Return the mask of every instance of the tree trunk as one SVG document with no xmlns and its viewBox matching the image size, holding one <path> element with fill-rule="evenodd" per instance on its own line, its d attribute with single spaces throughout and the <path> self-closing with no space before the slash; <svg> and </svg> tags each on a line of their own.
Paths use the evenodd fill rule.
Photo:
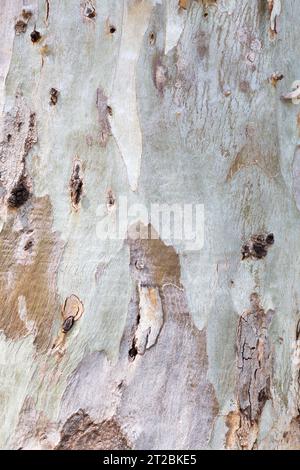
<svg viewBox="0 0 300 470">
<path fill-rule="evenodd" d="M 299 383 L 300 347 L 299 305 L 300 301 L 300 111 L 295 81 L 300 79 L 299 0 L 80 0 L 70 2 L 55 0 L 2 0 L 0 23 L 5 35 L 1 48 L 1 221 L 1 291 L 0 341 L 1 381 L 0 448 L 71 449 L 283 449 L 300 447 Z M 146 218 L 151 205 L 204 206 L 204 223 L 196 229 L 204 234 L 204 243 L 194 247 L 179 237 L 164 236 L 155 217 Z M 127 205 L 129 216 L 120 222 L 119 211 Z"/>
</svg>

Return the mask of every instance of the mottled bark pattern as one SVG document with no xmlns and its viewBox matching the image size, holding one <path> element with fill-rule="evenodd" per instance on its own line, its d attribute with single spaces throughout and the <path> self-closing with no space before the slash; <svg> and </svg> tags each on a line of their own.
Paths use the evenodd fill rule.
<svg viewBox="0 0 300 470">
<path fill-rule="evenodd" d="M 58 0 L 5 0 L 1 1 L 0 89 L 0 398 L 0 447 L 32 449 L 280 449 L 299 448 L 300 366 L 299 310 L 300 300 L 299 244 L 300 236 L 300 115 L 297 84 L 300 79 L 300 1 L 293 0 Z M 159 232 L 158 222 L 132 210 L 115 239 L 101 239 L 98 228 L 101 221 L 115 222 L 124 196 L 130 209 L 136 204 L 204 204 L 204 247 L 197 252 L 181 240 L 169 240 Z M 140 231 L 152 234 L 152 239 L 135 237 Z"/>
</svg>

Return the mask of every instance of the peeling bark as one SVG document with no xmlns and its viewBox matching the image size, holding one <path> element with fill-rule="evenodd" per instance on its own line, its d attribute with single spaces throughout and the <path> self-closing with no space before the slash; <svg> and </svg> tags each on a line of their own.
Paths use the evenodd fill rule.
<svg viewBox="0 0 300 470">
<path fill-rule="evenodd" d="M 299 449 L 300 371 L 299 302 L 300 174 L 299 50 L 300 32 L 297 23 L 300 13 L 300 2 L 273 0 L 79 0 L 71 9 L 69 2 L 37 0 L 4 1 L 0 13 L 0 23 L 5 35 L 0 46 L 0 108 L 1 116 L 0 165 L 0 396 L 4 405 L 0 411 L 0 448 L 12 449 Z M 193 250 L 180 239 L 170 239 L 159 231 L 159 220 L 147 219 L 138 211 L 153 204 L 204 204 L 204 244 L 202 250 Z M 98 223 L 116 223 L 125 197 L 128 205 L 128 218 L 119 228 L 118 236 L 104 239 L 99 236 Z"/>
<path fill-rule="evenodd" d="M 258 294 L 252 294 L 250 300 L 252 307 L 241 316 L 238 329 L 237 340 L 238 372 L 237 392 L 240 415 L 240 426 L 237 432 L 241 448 L 252 449 L 256 442 L 259 422 L 262 412 L 267 400 L 271 400 L 271 388 L 272 366 L 271 351 L 268 336 L 268 331 L 274 312 L 273 310 L 264 311 L 260 305 Z"/>
</svg>

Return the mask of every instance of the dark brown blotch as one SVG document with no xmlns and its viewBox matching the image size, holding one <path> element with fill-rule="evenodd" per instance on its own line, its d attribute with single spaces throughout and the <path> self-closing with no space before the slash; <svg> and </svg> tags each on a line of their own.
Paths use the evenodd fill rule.
<svg viewBox="0 0 300 470">
<path fill-rule="evenodd" d="M 28 199 L 29 199 L 30 195 L 29 185 L 28 185 L 27 181 L 26 176 L 22 175 L 15 186 L 14 186 L 8 199 L 8 206 L 11 208 L 18 208 L 25 204 Z"/>
</svg>

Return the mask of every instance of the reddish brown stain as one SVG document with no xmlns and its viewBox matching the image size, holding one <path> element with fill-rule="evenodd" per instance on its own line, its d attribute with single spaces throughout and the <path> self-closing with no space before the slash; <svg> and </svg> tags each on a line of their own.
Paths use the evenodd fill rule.
<svg viewBox="0 0 300 470">
<path fill-rule="evenodd" d="M 63 427 L 61 433 L 61 438 L 59 443 L 56 447 L 56 450 L 78 450 L 82 449 L 87 450 L 129 450 L 131 447 L 124 432 L 122 430 L 118 422 L 113 418 L 96 424 L 85 411 L 81 409 L 68 418 Z"/>
</svg>

